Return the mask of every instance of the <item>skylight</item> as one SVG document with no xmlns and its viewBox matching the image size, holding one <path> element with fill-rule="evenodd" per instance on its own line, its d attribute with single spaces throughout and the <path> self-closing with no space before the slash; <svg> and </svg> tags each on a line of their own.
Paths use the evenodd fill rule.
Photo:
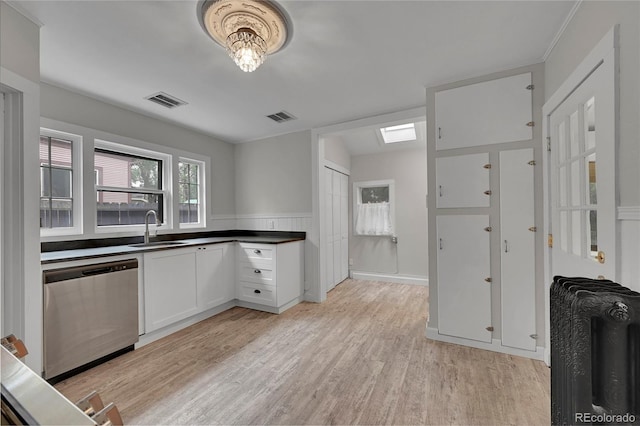
<svg viewBox="0 0 640 426">
<path fill-rule="evenodd" d="M 382 136 L 385 144 L 397 143 L 401 142 L 414 141 L 417 139 L 414 123 L 408 123 L 406 124 L 398 125 L 382 128 L 380 130 Z"/>
</svg>

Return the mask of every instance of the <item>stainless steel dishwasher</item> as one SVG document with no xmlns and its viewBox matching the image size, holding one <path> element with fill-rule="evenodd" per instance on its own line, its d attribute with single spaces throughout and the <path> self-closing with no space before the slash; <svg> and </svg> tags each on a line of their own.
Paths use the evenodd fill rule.
<svg viewBox="0 0 640 426">
<path fill-rule="evenodd" d="M 132 349 L 134 343 L 138 341 L 138 263 L 135 259 L 45 271 L 43 275 L 44 289 L 44 377 L 52 382 L 61 380 L 82 370 Z"/>
</svg>

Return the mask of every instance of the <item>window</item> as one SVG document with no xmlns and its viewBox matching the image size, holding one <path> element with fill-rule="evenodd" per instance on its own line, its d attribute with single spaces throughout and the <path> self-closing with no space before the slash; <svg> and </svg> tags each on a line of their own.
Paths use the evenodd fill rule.
<svg viewBox="0 0 640 426">
<path fill-rule="evenodd" d="M 405 124 L 393 126 L 382 128 L 380 130 L 384 143 L 387 144 L 411 141 L 415 141 L 417 138 L 414 122 Z"/>
<path fill-rule="evenodd" d="M 166 194 L 163 188 L 163 167 L 165 162 L 160 158 L 154 158 L 108 149 L 96 147 L 94 153 L 94 165 L 95 169 L 97 201 L 97 226 L 115 226 L 144 224 L 145 215 L 148 210 L 153 210 L 157 212 L 159 222 L 164 223 L 164 203 Z"/>
<path fill-rule="evenodd" d="M 79 192 L 80 174 L 78 168 L 81 137 L 47 129 L 41 129 L 39 148 L 40 178 L 40 225 L 43 235 L 50 234 L 65 234 L 81 232 L 80 227 L 80 211 Z"/>
<path fill-rule="evenodd" d="M 391 179 L 386 181 L 371 181 L 354 183 L 354 235 L 385 236 L 393 236 L 395 224 L 394 203 L 394 183 Z"/>
<path fill-rule="evenodd" d="M 205 169 L 202 163 L 194 160 L 182 159 L 178 162 L 179 177 L 178 175 L 179 201 L 179 222 L 183 228 L 185 224 L 198 224 L 202 222 L 203 213 L 202 204 L 203 195 L 202 194 L 202 171 Z"/>
</svg>

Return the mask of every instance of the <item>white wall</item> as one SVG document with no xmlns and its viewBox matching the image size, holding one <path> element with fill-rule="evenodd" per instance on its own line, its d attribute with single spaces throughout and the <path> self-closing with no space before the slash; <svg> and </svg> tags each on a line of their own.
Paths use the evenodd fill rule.
<svg viewBox="0 0 640 426">
<path fill-rule="evenodd" d="M 622 284 L 640 291 L 640 201 L 640 111 L 640 2 L 598 1 L 583 1 L 550 54 L 545 64 L 545 92 L 547 100 L 551 96 L 607 32 L 615 25 L 619 24 L 619 57 L 620 61 L 619 88 L 619 137 L 618 160 L 619 203 L 624 209 L 619 215 L 621 222 L 621 275 L 619 280 Z"/>
<path fill-rule="evenodd" d="M 38 153 L 40 77 L 39 60 L 39 27 L 18 13 L 4 2 L 0 2 L 0 90 L 8 95 L 5 101 L 5 132 L 1 149 L 2 215 L 1 263 L 2 293 L 1 307 L 3 320 L 8 320 L 2 327 L 4 333 L 13 333 L 23 339 L 30 353 L 26 358 L 27 365 L 39 374 L 42 367 L 42 290 L 39 253 L 38 206 L 39 180 L 38 173 Z"/>
<path fill-rule="evenodd" d="M 350 206 L 353 206 L 353 197 L 352 184 L 355 182 L 393 179 L 395 183 L 395 205 L 397 245 L 397 275 L 418 277 L 426 279 L 428 272 L 428 261 L 427 210 L 426 205 L 427 183 L 427 170 L 426 149 L 421 149 L 357 156 L 351 157 L 350 196 Z M 376 250 L 376 240 L 383 237 L 365 237 L 353 235 L 353 225 L 352 208 L 349 208 L 349 255 L 353 260 L 352 270 L 366 272 L 379 272 L 377 265 L 388 263 L 388 259 L 379 258 L 379 256 L 388 256 L 388 253 Z"/>
<path fill-rule="evenodd" d="M 351 167 L 351 155 L 347 149 L 343 141 L 339 136 L 332 135 L 330 136 L 323 136 L 325 152 L 325 159 L 349 171 Z"/>
<path fill-rule="evenodd" d="M 41 113 L 42 117 L 142 141 L 203 155 L 211 157 L 211 179 L 208 183 L 210 205 L 208 214 L 216 215 L 233 215 L 235 202 L 234 187 L 234 149 L 233 145 L 200 133 L 128 110 L 58 87 L 43 83 L 41 87 Z"/>
<path fill-rule="evenodd" d="M 311 131 L 303 131 L 235 145 L 235 178 L 236 200 L 235 206 L 236 212 L 240 217 L 244 215 L 283 215 L 305 213 L 310 213 L 312 209 L 311 162 Z"/>
<path fill-rule="evenodd" d="M 37 83 L 40 83 L 40 60 L 39 27 L 30 21 L 4 2 L 0 1 L 0 62 L 3 68 L 7 69 L 27 79 Z"/>
</svg>

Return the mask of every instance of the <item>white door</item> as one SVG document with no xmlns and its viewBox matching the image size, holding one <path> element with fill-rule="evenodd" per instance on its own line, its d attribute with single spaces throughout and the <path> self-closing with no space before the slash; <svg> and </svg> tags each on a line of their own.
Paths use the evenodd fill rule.
<svg viewBox="0 0 640 426">
<path fill-rule="evenodd" d="M 500 152 L 500 207 L 501 271 L 500 279 L 501 303 L 502 345 L 534 351 L 536 347 L 536 340 L 530 336 L 536 335 L 535 298 L 535 232 L 534 185 L 534 166 L 530 163 L 534 157 L 533 149 L 510 150 Z"/>
<path fill-rule="evenodd" d="M 340 212 L 341 234 L 341 255 L 340 278 L 340 282 L 348 277 L 348 210 L 348 204 L 349 206 L 348 195 L 349 188 L 348 181 L 348 176 L 340 173 L 340 200 Z"/>
<path fill-rule="evenodd" d="M 333 230 L 334 226 L 333 204 L 334 200 L 333 193 L 333 170 L 325 167 L 324 171 L 325 175 L 325 238 L 326 242 L 325 253 L 325 278 L 327 292 L 335 287 L 334 276 L 334 234 Z"/>
<path fill-rule="evenodd" d="M 340 178 L 341 174 L 335 171 L 332 171 L 332 213 L 333 217 L 332 221 L 333 258 L 334 256 L 333 267 L 333 286 L 334 286 L 343 280 L 340 279 L 341 275 L 341 234 L 342 230 L 341 225 L 341 185 Z"/>
<path fill-rule="evenodd" d="M 484 207 L 489 207 L 490 203 L 489 154 L 485 153 L 436 158 L 436 183 L 438 191 L 436 201 L 436 208 Z"/>
<path fill-rule="evenodd" d="M 616 168 L 615 151 L 615 111 L 614 82 L 612 76 L 613 61 L 605 61 L 550 115 L 551 161 L 550 165 L 551 225 L 553 244 L 551 251 L 551 268 L 553 275 L 599 277 L 616 280 L 616 196 L 615 173 Z"/>
<path fill-rule="evenodd" d="M 437 262 L 438 296 L 438 329 L 441 334 L 487 342 L 492 341 L 491 324 L 491 294 L 490 271 L 490 232 L 488 232 L 489 215 L 442 215 L 437 217 L 437 231 L 438 243 Z"/>
</svg>

